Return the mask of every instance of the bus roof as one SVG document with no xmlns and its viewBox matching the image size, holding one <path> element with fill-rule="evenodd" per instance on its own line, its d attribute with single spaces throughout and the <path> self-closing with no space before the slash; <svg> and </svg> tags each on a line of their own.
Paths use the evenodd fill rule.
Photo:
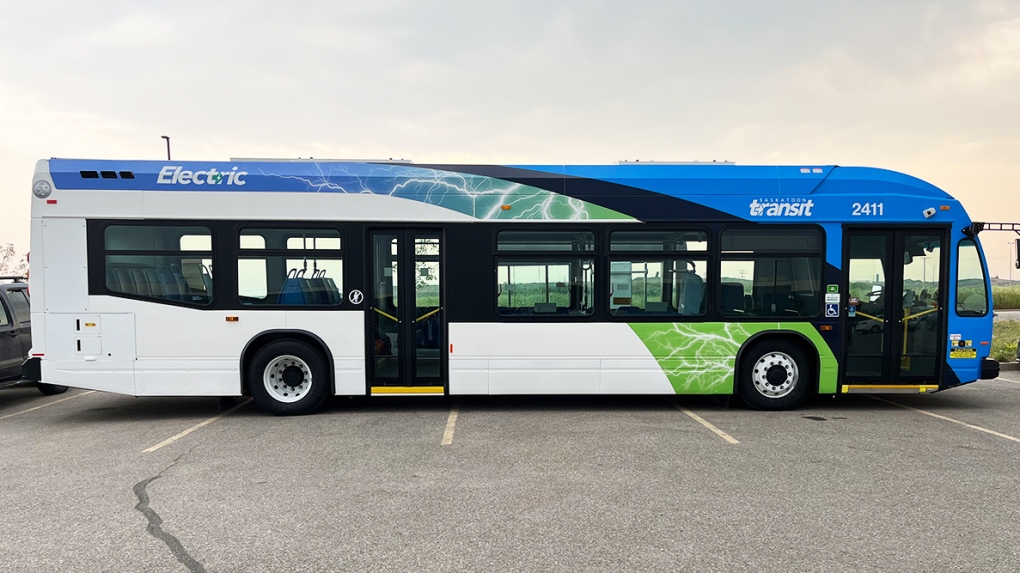
<svg viewBox="0 0 1020 573">
<path fill-rule="evenodd" d="M 854 204 L 882 202 L 885 222 L 922 220 L 922 213 L 956 202 L 944 191 L 920 179 L 894 171 L 870 167 L 811 166 L 755 166 L 720 163 L 685 164 L 629 163 L 610 165 L 484 165 L 410 164 L 405 161 L 360 162 L 301 160 L 249 160 L 223 162 L 53 159 L 39 162 L 36 178 L 47 175 L 58 190 L 344 193 L 384 195 L 409 199 L 459 211 L 475 218 L 596 219 L 676 220 L 680 219 L 785 221 L 848 220 Z M 565 206 L 558 215 L 524 206 L 527 201 L 536 206 L 552 195 Z M 499 214 L 500 202 L 521 201 L 516 212 Z M 944 221 L 962 222 L 962 208 L 939 216 Z M 476 202 L 485 195 L 495 204 L 480 210 Z M 585 216 L 578 217 L 570 202 L 582 204 Z"/>
</svg>

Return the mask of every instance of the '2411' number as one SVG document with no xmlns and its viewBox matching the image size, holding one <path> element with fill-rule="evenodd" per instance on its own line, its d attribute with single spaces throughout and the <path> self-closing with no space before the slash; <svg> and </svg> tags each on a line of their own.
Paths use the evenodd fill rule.
<svg viewBox="0 0 1020 573">
<path fill-rule="evenodd" d="M 854 202 L 853 205 L 853 209 L 852 216 L 884 216 L 884 203 L 865 203 L 863 204 Z"/>
</svg>

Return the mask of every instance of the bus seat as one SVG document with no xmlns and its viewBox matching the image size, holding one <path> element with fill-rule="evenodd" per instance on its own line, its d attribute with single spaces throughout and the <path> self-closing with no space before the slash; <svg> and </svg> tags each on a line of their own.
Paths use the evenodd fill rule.
<svg viewBox="0 0 1020 573">
<path fill-rule="evenodd" d="M 702 307 L 704 300 L 704 281 L 696 274 L 692 272 L 684 272 L 679 274 L 679 284 L 681 304 L 680 315 L 699 315 L 703 311 Z"/>
<path fill-rule="evenodd" d="M 799 294 L 795 296 L 795 304 L 798 314 L 806 316 L 815 315 L 818 311 L 817 304 L 818 300 L 817 296 L 810 294 Z"/>
<path fill-rule="evenodd" d="M 618 315 L 640 315 L 645 313 L 641 308 L 634 306 L 621 306 L 614 311 Z"/>
<path fill-rule="evenodd" d="M 145 267 L 142 272 L 148 289 L 152 296 L 158 298 L 170 298 L 163 285 L 163 281 L 156 269 L 149 267 Z"/>
<path fill-rule="evenodd" d="M 184 296 L 187 294 L 187 290 L 182 289 L 182 285 L 177 281 L 173 274 L 167 266 L 162 264 L 158 264 L 155 269 L 164 292 L 167 298 L 174 300 L 184 300 Z"/>
<path fill-rule="evenodd" d="M 131 279 L 130 281 L 133 289 L 129 292 L 143 296 L 151 296 L 151 291 L 148 287 L 147 280 L 146 281 L 144 270 L 140 268 L 133 268 L 128 271 Z"/>
<path fill-rule="evenodd" d="M 123 289 L 117 276 L 115 270 L 108 267 L 106 270 L 106 285 L 108 289 L 116 292 L 118 291 L 122 291 Z"/>
<path fill-rule="evenodd" d="M 134 294 L 136 290 L 134 287 L 130 273 L 128 269 L 117 268 L 113 270 L 117 279 L 116 281 L 118 286 L 119 292 Z"/>
<path fill-rule="evenodd" d="M 555 314 L 557 311 L 556 303 L 552 302 L 536 302 L 534 305 L 534 314 Z"/>
<path fill-rule="evenodd" d="M 744 288 L 741 283 L 725 282 L 721 284 L 721 294 L 720 307 L 723 313 L 736 313 L 743 314 L 745 311 L 745 302 Z"/>
<path fill-rule="evenodd" d="M 328 296 L 328 304 L 336 305 L 341 304 L 343 300 L 341 292 L 335 282 L 332 278 L 323 276 L 322 280 L 324 281 Z"/>
<path fill-rule="evenodd" d="M 911 290 L 904 291 L 902 306 L 904 308 L 910 308 L 914 305 L 915 293 Z"/>
<path fill-rule="evenodd" d="M 648 301 L 646 305 L 645 311 L 649 314 L 665 314 L 669 312 L 668 304 L 664 301 Z"/>
<path fill-rule="evenodd" d="M 303 287 L 303 280 L 298 278 L 292 269 L 281 288 L 277 298 L 277 304 L 284 305 L 302 305 L 307 304 L 306 300 L 305 291 Z"/>
</svg>

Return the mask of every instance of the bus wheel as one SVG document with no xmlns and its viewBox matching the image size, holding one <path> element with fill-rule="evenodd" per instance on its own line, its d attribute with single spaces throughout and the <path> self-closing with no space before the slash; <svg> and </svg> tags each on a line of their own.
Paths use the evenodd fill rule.
<svg viewBox="0 0 1020 573">
<path fill-rule="evenodd" d="M 808 394 L 811 378 L 810 366 L 803 351 L 794 344 L 782 340 L 754 346 L 743 359 L 738 385 L 738 390 L 741 397 L 750 407 L 762 410 L 775 410 L 793 408 L 799 405 Z"/>
<path fill-rule="evenodd" d="M 270 343 L 255 354 L 248 370 L 248 389 L 255 402 L 266 411 L 275 415 L 300 415 L 312 413 L 322 404 L 328 393 L 329 383 L 326 362 L 321 353 L 306 343 L 294 340 L 283 340 Z"/>
<path fill-rule="evenodd" d="M 47 395 L 53 395 L 60 394 L 67 391 L 68 387 L 66 386 L 51 384 L 40 382 L 36 383 L 37 388 L 42 394 Z"/>
</svg>

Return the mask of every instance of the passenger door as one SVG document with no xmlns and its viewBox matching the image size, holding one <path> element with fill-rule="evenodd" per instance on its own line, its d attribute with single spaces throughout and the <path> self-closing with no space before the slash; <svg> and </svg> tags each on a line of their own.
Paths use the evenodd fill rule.
<svg viewBox="0 0 1020 573">
<path fill-rule="evenodd" d="M 843 383 L 853 385 L 938 385 L 944 358 L 943 310 L 945 306 L 946 265 L 944 256 L 945 230 L 938 228 L 910 228 L 902 230 L 845 230 L 845 278 L 840 297 L 844 317 L 845 337 Z"/>
<path fill-rule="evenodd" d="M 371 394 L 441 394 L 445 393 L 446 369 L 445 335 L 446 325 L 441 282 L 442 235 L 440 231 L 418 230 L 379 230 L 370 232 L 368 244 L 369 280 L 367 322 L 369 346 L 367 353 Z"/>
</svg>

